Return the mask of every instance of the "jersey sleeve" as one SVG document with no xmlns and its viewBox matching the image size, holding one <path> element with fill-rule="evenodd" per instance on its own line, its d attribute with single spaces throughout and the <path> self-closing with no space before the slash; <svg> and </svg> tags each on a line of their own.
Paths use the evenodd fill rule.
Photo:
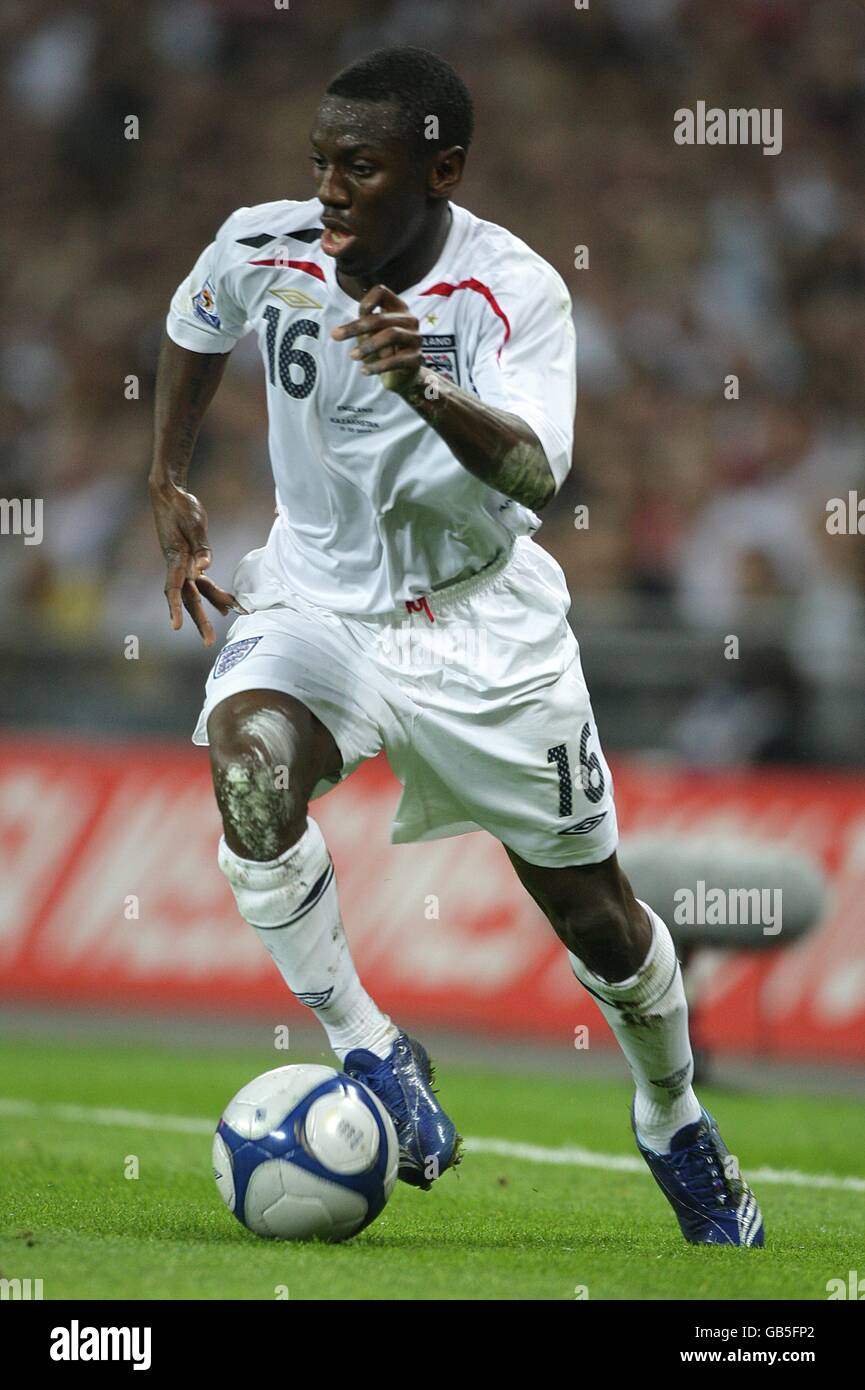
<svg viewBox="0 0 865 1390">
<path fill-rule="evenodd" d="M 246 320 L 245 312 L 232 293 L 232 278 L 226 256 L 233 244 L 233 222 L 236 212 L 220 228 L 213 242 L 203 250 L 190 274 L 180 285 L 172 298 L 165 326 L 169 337 L 181 347 L 200 353 L 228 353 L 252 327 Z"/>
<path fill-rule="evenodd" d="M 480 400 L 520 417 L 532 430 L 540 441 L 559 491 L 571 467 L 576 390 L 576 337 L 569 294 L 562 278 L 547 264 L 524 269 L 515 263 L 512 288 L 497 288 L 489 301 L 496 306 L 484 326 L 470 371 Z"/>
</svg>

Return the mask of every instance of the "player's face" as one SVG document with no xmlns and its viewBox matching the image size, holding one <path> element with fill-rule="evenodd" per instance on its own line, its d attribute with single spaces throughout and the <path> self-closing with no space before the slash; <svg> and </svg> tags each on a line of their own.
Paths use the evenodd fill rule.
<svg viewBox="0 0 865 1390">
<path fill-rule="evenodd" d="M 423 235 L 430 206 L 426 172 L 399 133 L 397 108 L 391 103 L 326 97 L 320 106 L 310 138 L 318 195 L 324 207 L 322 249 L 336 258 L 340 272 L 350 277 L 376 278 L 377 272 Z"/>
</svg>

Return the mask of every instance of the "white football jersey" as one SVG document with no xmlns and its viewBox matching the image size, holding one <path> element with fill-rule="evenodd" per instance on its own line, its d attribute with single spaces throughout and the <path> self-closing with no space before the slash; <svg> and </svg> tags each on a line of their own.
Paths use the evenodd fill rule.
<svg viewBox="0 0 865 1390">
<path fill-rule="evenodd" d="M 320 250 L 322 205 L 316 197 L 305 202 L 279 201 L 239 210 L 228 218 L 173 297 L 166 325 L 173 342 L 195 352 L 226 353 L 251 329 L 258 334 L 267 380 L 270 455 L 276 488 L 277 517 L 257 568 L 256 586 L 283 588 L 339 613 L 383 613 L 485 567 L 519 534 L 532 533 L 542 524 L 535 513 L 486 485 L 465 469 L 427 422 L 375 376 L 364 376 L 350 353 L 357 340 L 334 341 L 330 330 L 359 316 L 359 306 L 337 283 L 335 260 Z M 521 417 L 537 435 L 559 487 L 570 468 L 575 397 L 575 336 L 569 292 L 555 270 L 513 234 L 451 203 L 452 223 L 440 259 L 418 284 L 399 293 L 420 323 L 426 364 L 483 401 Z"/>
</svg>

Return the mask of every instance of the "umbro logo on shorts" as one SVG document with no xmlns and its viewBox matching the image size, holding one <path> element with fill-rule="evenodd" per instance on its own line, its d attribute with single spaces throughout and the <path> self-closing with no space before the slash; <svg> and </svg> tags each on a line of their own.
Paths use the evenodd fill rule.
<svg viewBox="0 0 865 1390">
<path fill-rule="evenodd" d="M 607 813 L 606 811 L 590 816 L 573 826 L 568 827 L 558 831 L 557 834 L 562 835 L 570 835 L 587 834 L 593 830 L 603 820 Z"/>
<path fill-rule="evenodd" d="M 241 640 L 230 644 L 224 647 L 218 658 L 214 668 L 213 675 L 215 679 L 227 673 L 249 654 L 260 640 L 260 636 Z"/>
</svg>

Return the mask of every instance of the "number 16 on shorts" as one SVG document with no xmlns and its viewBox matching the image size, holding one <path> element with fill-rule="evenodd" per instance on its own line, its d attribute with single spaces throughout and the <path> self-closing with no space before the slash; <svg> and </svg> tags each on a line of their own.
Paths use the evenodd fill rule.
<svg viewBox="0 0 865 1390">
<path fill-rule="evenodd" d="M 590 724 L 587 720 L 581 728 L 578 757 L 578 769 L 572 774 L 567 744 L 561 743 L 547 749 L 547 762 L 555 764 L 558 776 L 558 816 L 563 819 L 574 815 L 574 782 L 590 804 L 595 805 L 602 800 L 606 787 L 604 772 L 596 752 L 588 750 L 589 740 L 592 733 Z M 558 834 L 586 834 L 602 819 L 602 815 L 591 817 L 577 825 L 563 828 Z"/>
</svg>

